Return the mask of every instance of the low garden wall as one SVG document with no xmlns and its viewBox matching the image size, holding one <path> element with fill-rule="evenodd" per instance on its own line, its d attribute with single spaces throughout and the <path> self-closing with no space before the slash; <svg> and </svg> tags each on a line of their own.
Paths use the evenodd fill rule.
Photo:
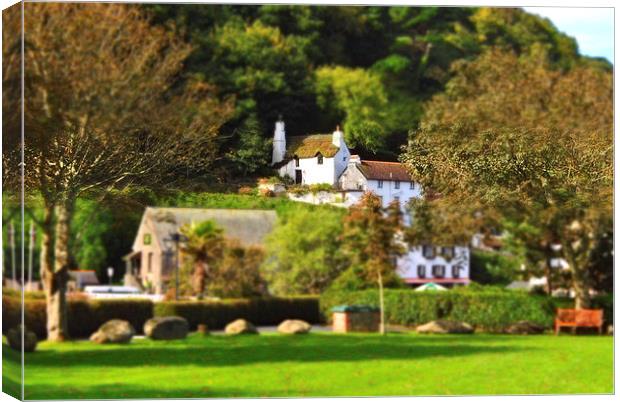
<svg viewBox="0 0 620 402">
<path fill-rule="evenodd" d="M 210 329 L 219 329 L 237 318 L 244 318 L 256 325 L 276 325 L 286 319 L 298 318 L 313 324 L 320 322 L 319 302 L 317 297 L 293 297 L 283 298 L 244 299 L 203 302 L 170 302 L 154 303 L 149 300 L 128 299 L 124 300 L 68 300 L 68 315 L 69 333 L 72 338 L 87 338 L 109 319 L 120 319 L 129 321 L 138 333 L 142 333 L 144 322 L 155 316 L 178 315 L 187 319 L 191 329 L 195 330 L 198 323 L 206 323 Z M 25 299 L 25 325 L 41 339 L 46 338 L 46 307 L 44 299 Z M 3 333 L 19 324 L 21 314 L 19 297 L 2 296 L 2 317 Z"/>
</svg>

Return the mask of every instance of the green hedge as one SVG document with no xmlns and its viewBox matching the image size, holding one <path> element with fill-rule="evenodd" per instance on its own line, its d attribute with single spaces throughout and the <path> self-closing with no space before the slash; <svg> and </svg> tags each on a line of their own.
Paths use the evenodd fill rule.
<svg viewBox="0 0 620 402">
<path fill-rule="evenodd" d="M 228 323 L 239 318 L 244 318 L 257 325 L 276 325 L 286 319 L 300 319 L 317 324 L 321 319 L 318 297 L 292 297 L 290 298 L 273 298 L 226 300 L 211 302 L 173 302 L 153 303 L 148 300 L 125 299 L 109 300 L 68 300 L 68 312 L 69 334 L 72 338 L 87 338 L 109 319 L 120 319 L 129 321 L 138 333 L 142 333 L 144 323 L 154 316 L 178 315 L 187 319 L 193 330 L 200 323 L 206 323 L 211 329 L 222 328 Z M 35 299 L 25 299 L 25 324 L 41 339 L 46 338 L 46 307 L 45 300 Z M 2 321 L 4 333 L 21 322 L 20 298 L 3 295 Z"/>
<path fill-rule="evenodd" d="M 386 289 L 385 294 L 386 321 L 389 323 L 410 326 L 416 326 L 433 320 L 442 319 L 464 321 L 481 330 L 496 332 L 517 321 L 528 320 L 547 327 L 552 327 L 555 307 L 549 298 L 542 296 L 532 296 L 524 292 L 512 291 L 465 291 L 455 290 L 443 292 L 416 292 L 409 289 Z M 326 319 L 331 316 L 330 309 L 336 305 L 349 304 L 365 304 L 378 307 L 378 290 L 368 290 L 352 292 L 327 292 L 322 295 L 320 301 L 321 310 Z"/>
<path fill-rule="evenodd" d="M 68 313 L 69 335 L 73 338 L 84 338 L 88 337 L 107 321 L 113 319 L 120 319 L 129 321 L 138 333 L 142 332 L 143 325 L 149 318 L 153 317 L 153 304 L 150 300 L 119 299 L 115 300 L 68 300 Z M 33 299 L 25 299 L 25 321 L 26 327 L 35 332 L 40 339 L 44 339 L 47 335 L 46 326 L 46 305 L 45 300 Z M 20 323 L 20 299 L 12 297 L 3 296 L 3 315 L 2 319 L 4 332 Z"/>
<path fill-rule="evenodd" d="M 164 316 L 175 315 L 183 317 L 188 320 L 191 329 L 195 329 L 198 324 L 206 324 L 211 329 L 220 329 L 233 320 L 241 318 L 246 319 L 256 325 L 276 325 L 286 319 L 299 319 L 304 320 L 312 324 L 319 323 L 321 319 L 318 297 L 306 297 L 275 298 L 247 299 L 232 299 L 217 301 L 193 302 L 164 302 L 155 304 L 155 316 Z"/>
</svg>

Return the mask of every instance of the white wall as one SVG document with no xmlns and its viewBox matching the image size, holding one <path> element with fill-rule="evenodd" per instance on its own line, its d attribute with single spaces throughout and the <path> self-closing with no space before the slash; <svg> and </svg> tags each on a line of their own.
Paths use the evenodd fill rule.
<svg viewBox="0 0 620 402">
<path fill-rule="evenodd" d="M 457 265 L 463 267 L 460 271 L 459 279 L 469 279 L 470 271 L 470 251 L 468 247 L 458 246 L 454 246 L 454 257 L 448 261 L 442 256 L 435 252 L 435 258 L 427 259 L 422 253 L 422 246 L 417 246 L 410 249 L 409 253 L 399 258 L 397 264 L 398 273 L 405 281 L 413 279 L 419 279 L 417 269 L 418 265 L 426 265 L 426 274 L 425 279 L 432 280 L 433 278 L 432 265 L 441 265 L 445 266 L 445 273 L 444 280 L 454 279 L 452 276 L 452 266 Z"/>
</svg>

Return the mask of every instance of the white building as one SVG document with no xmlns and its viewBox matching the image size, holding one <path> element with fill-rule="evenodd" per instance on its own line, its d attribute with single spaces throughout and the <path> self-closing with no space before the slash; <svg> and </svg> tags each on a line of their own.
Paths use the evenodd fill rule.
<svg viewBox="0 0 620 402">
<path fill-rule="evenodd" d="M 278 121 L 275 127 L 272 163 L 281 176 L 290 176 L 298 184 L 330 183 L 343 194 L 338 205 L 351 206 L 358 202 L 362 195 L 369 191 L 381 198 L 384 208 L 396 199 L 405 213 L 410 199 L 423 197 L 422 187 L 413 181 L 402 163 L 392 162 L 362 160 L 356 155 L 351 155 L 345 142 L 343 132 L 338 128 L 333 134 L 290 137 L 288 148 L 283 121 Z M 407 254 L 397 260 L 399 274 L 405 282 L 414 285 L 434 282 L 449 286 L 469 284 L 469 248 L 465 246 L 436 247 L 428 245 L 412 247 Z M 405 224 L 409 224 L 409 214 L 405 214 Z"/>
<path fill-rule="evenodd" d="M 318 134 L 303 136 L 291 136 L 288 140 L 288 148 L 285 133 L 285 126 L 283 121 L 277 121 L 275 131 L 273 145 L 272 164 L 282 177 L 287 176 L 293 179 L 295 183 L 305 185 L 326 183 L 334 185 L 342 173 L 346 169 L 350 154 L 349 150 L 344 141 L 344 134 L 339 128 L 331 134 Z"/>
</svg>

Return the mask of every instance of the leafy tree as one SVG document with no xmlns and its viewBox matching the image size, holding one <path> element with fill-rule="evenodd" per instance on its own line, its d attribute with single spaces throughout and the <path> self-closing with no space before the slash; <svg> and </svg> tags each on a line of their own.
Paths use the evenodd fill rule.
<svg viewBox="0 0 620 402">
<path fill-rule="evenodd" d="M 214 267 L 209 273 L 208 278 L 208 291 L 210 295 L 221 297 L 234 298 L 242 298 L 264 296 L 266 289 L 265 283 L 260 274 L 260 267 L 264 260 L 264 250 L 258 246 L 244 246 L 238 241 L 234 239 L 226 240 L 223 256 L 221 260 Z"/>
<path fill-rule="evenodd" d="M 25 51 L 25 131 L 24 158 L 28 171 L 24 178 L 27 191 L 39 192 L 45 201 L 42 223 L 41 271 L 47 298 L 48 339 L 62 341 L 68 336 L 65 292 L 71 258 L 69 244 L 76 199 L 82 196 L 105 196 L 114 189 L 138 182 L 153 184 L 159 180 L 173 180 L 179 169 L 203 172 L 218 154 L 214 143 L 218 129 L 228 118 L 231 109 L 213 96 L 213 88 L 204 83 L 181 82 L 182 63 L 192 49 L 168 29 L 152 26 L 138 7 L 118 4 L 57 4 L 33 3 L 25 6 L 28 29 Z M 8 167 L 16 168 L 19 157 L 18 141 L 12 141 L 13 147 L 2 151 Z M 19 47 L 10 39 L 3 47 L 3 53 L 11 66 L 20 56 Z M 5 69 L 2 81 L 10 86 L 18 82 L 19 70 Z M 13 25 L 5 28 L 18 33 L 19 19 L 7 18 Z M 19 133 L 16 127 L 6 126 L 10 133 Z M 9 101 L 6 107 L 10 110 L 18 98 Z"/>
<path fill-rule="evenodd" d="M 302 294 L 319 294 L 345 269 L 346 263 L 340 252 L 340 242 L 339 237 L 342 231 L 342 217 L 343 213 L 339 210 L 317 209 L 312 211 L 304 209 L 289 215 L 285 221 L 281 220 L 266 241 L 266 258 L 261 270 L 269 285 L 269 290 L 275 294 L 281 295 Z"/>
<path fill-rule="evenodd" d="M 77 200 L 74 217 L 71 223 L 73 235 L 70 239 L 71 254 L 75 259 L 75 263 L 78 268 L 95 270 L 98 274 L 99 278 L 105 278 L 107 274 L 105 273 L 107 258 L 108 256 L 104 241 L 104 235 L 111 229 L 112 223 L 112 217 L 107 209 L 90 200 Z"/>
<path fill-rule="evenodd" d="M 212 220 L 185 226 L 180 230 L 188 238 L 182 250 L 187 259 L 181 277 L 179 293 L 185 295 L 196 295 L 200 298 L 206 293 L 212 296 L 233 298 L 258 296 L 263 294 L 264 285 L 259 273 L 259 267 L 263 261 L 264 255 L 262 248 L 255 246 L 244 247 L 238 240 L 225 238 L 221 229 Z"/>
<path fill-rule="evenodd" d="M 613 171 L 611 133 L 603 129 L 591 132 L 560 131 L 543 129 L 503 128 L 481 131 L 470 126 L 449 126 L 433 125 L 414 132 L 402 159 L 408 166 L 416 181 L 440 194 L 443 208 L 436 208 L 434 212 L 440 215 L 442 211 L 457 211 L 465 217 L 482 214 L 488 217 L 501 216 L 516 222 L 523 222 L 540 230 L 539 241 L 562 244 L 561 256 L 567 260 L 571 270 L 573 287 L 576 293 L 576 308 L 588 306 L 589 299 L 588 262 L 595 246 L 595 235 L 602 229 L 601 222 L 611 214 Z M 470 234 L 477 228 L 472 224 Z M 459 230 L 461 236 L 465 230 Z"/>
<path fill-rule="evenodd" d="M 322 67 L 316 71 L 316 87 L 318 103 L 325 112 L 334 113 L 344 119 L 344 129 L 348 146 L 361 146 L 371 151 L 377 151 L 384 143 L 386 133 L 383 126 L 385 115 L 382 110 L 387 104 L 387 100 L 383 86 L 379 77 L 362 69 L 350 69 L 343 67 L 338 66 L 334 67 Z"/>
<path fill-rule="evenodd" d="M 255 116 L 252 115 L 246 119 L 238 131 L 239 142 L 239 146 L 229 153 L 228 157 L 235 168 L 244 176 L 257 172 L 264 166 L 268 166 L 271 162 L 270 154 L 271 148 L 271 141 L 264 138 L 261 131 L 260 126 Z"/>
<path fill-rule="evenodd" d="M 384 292 L 384 278 L 392 276 L 396 269 L 396 261 L 398 256 L 404 254 L 406 250 L 402 241 L 398 236 L 402 236 L 402 214 L 398 202 L 393 202 L 386 208 L 381 207 L 381 200 L 375 195 L 371 193 L 365 193 L 357 204 L 351 207 L 348 214 L 345 218 L 342 236 L 342 250 L 352 266 L 366 279 L 376 281 L 379 288 L 379 299 L 381 317 L 380 326 L 380 332 L 385 335 Z"/>
<path fill-rule="evenodd" d="M 562 241 L 564 245 L 562 254 L 571 264 L 573 284 L 578 294 L 577 305 L 587 305 L 587 270 L 585 266 L 593 247 L 592 240 L 578 239 L 606 231 L 601 226 L 605 216 L 610 214 L 611 153 L 612 113 L 612 78 L 610 72 L 596 66 L 578 65 L 566 72 L 553 68 L 544 52 L 519 57 L 514 53 L 492 48 L 473 61 L 455 63 L 454 78 L 447 84 L 445 93 L 436 95 L 427 105 L 422 129 L 412 137 L 404 158 L 418 177 L 443 196 L 435 202 L 437 210 L 463 213 L 464 199 L 470 199 L 469 210 L 484 210 L 486 219 L 499 224 L 513 222 L 520 224 L 505 227 L 528 251 L 524 255 L 533 269 L 551 274 L 547 261 L 554 256 L 549 248 L 552 243 Z M 470 214 L 464 214 L 459 233 L 466 233 L 484 225 Z M 458 202 L 451 197 L 462 197 Z"/>
</svg>

